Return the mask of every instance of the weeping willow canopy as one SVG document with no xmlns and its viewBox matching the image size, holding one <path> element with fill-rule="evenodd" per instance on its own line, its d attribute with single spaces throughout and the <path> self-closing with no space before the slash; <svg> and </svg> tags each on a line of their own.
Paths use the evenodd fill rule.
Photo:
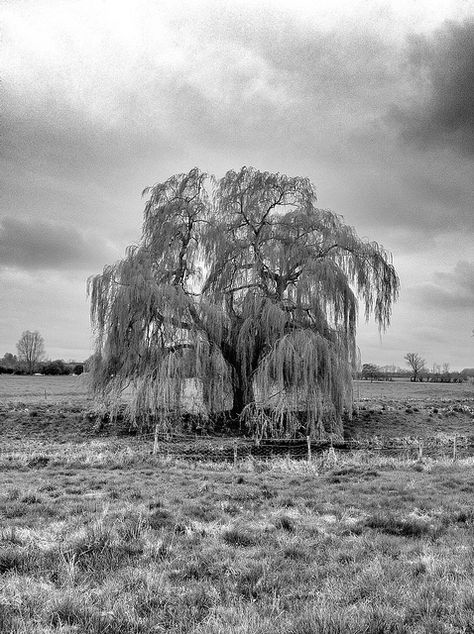
<svg viewBox="0 0 474 634">
<path fill-rule="evenodd" d="M 308 179 L 264 172 L 244 167 L 239 172 L 229 171 L 219 180 L 196 169 L 177 175 L 144 191 L 147 198 L 141 241 L 127 249 L 125 258 L 89 280 L 92 322 L 96 333 L 96 354 L 92 374 L 93 388 L 110 403 L 116 403 L 126 386 L 131 393 L 127 412 L 133 422 L 153 417 L 165 428 L 177 424 L 191 383 L 199 393 L 206 416 L 229 410 L 230 417 L 260 434 L 294 434 L 303 425 L 305 433 L 316 436 L 328 431 L 341 434 L 342 414 L 352 408 L 352 371 L 356 357 L 356 325 L 359 301 L 366 319 L 373 315 L 382 331 L 389 325 L 392 304 L 398 295 L 399 281 L 389 254 L 376 243 L 363 240 L 333 212 L 316 208 L 315 189 Z"/>
</svg>

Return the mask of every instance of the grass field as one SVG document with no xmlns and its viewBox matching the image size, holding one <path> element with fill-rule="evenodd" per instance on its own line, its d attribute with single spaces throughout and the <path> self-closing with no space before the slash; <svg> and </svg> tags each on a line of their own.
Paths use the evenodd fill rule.
<svg viewBox="0 0 474 634">
<path fill-rule="evenodd" d="M 147 632 L 248 633 L 423 632 L 474 632 L 473 530 L 474 465 L 471 460 L 460 464 L 404 464 L 387 461 L 369 465 L 356 462 L 334 465 L 296 463 L 244 464 L 237 469 L 156 460 L 110 453 L 98 461 L 92 446 L 77 455 L 57 456 L 48 463 L 20 453 L 2 465 L 0 553 L 0 633 L 32 632 L 137 633 Z"/>
<path fill-rule="evenodd" d="M 450 384 L 421 382 L 416 384 L 405 380 L 393 381 L 355 381 L 354 396 L 356 400 L 375 402 L 379 401 L 383 404 L 390 402 L 411 402 L 426 403 L 434 401 L 469 399 L 474 399 L 474 387 L 473 383 Z M 88 382 L 88 376 L 84 374 L 79 376 L 26 376 L 0 375 L 0 402 L 19 400 L 25 402 L 37 402 L 42 400 L 59 401 L 65 401 L 75 398 L 87 398 Z"/>
<path fill-rule="evenodd" d="M 71 376 L 73 375 L 57 376 L 20 376 L 3 374 L 5 375 L 0 375 L 0 403 L 19 402 L 27 403 L 50 402 L 67 402 L 67 401 L 87 399 L 88 395 L 88 380 L 87 375 Z"/>
<path fill-rule="evenodd" d="M 159 459 L 137 438 L 95 437 L 83 412 L 92 405 L 80 377 L 5 377 L 0 377 L 0 633 L 139 634 L 158 632 L 209 634 L 297 634 L 474 633 L 474 458 L 458 461 L 407 461 L 356 454 L 333 461 L 330 456 L 316 457 L 311 464 L 280 459 L 262 463 L 246 459 L 235 466 Z M 432 417 L 431 425 L 467 426 L 471 424 L 472 386 L 429 386 L 361 383 L 359 424 L 367 429 L 417 430 Z"/>
</svg>

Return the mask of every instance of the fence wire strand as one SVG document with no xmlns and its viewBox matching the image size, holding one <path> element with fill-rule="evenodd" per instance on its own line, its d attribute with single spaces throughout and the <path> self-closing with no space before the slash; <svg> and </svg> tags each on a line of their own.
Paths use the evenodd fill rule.
<svg viewBox="0 0 474 634">
<path fill-rule="evenodd" d="M 155 433 L 147 434 L 147 438 L 153 439 L 152 453 L 156 455 L 194 460 L 235 461 L 251 457 L 259 459 L 269 459 L 279 457 L 310 460 L 315 456 L 320 456 L 329 451 L 334 451 L 338 453 L 365 452 L 374 455 L 412 459 L 433 458 L 451 458 L 456 459 L 474 456 L 474 436 L 457 436 L 424 438 L 378 439 L 348 440 L 339 442 L 319 441 L 302 438 L 292 439 L 280 438 L 256 440 L 252 438 Z"/>
</svg>

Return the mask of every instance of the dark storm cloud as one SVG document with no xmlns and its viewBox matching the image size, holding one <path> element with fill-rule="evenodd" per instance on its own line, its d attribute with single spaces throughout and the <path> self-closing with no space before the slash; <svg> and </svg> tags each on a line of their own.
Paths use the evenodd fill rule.
<svg viewBox="0 0 474 634">
<path fill-rule="evenodd" d="M 322 206 L 332 207 L 345 214 L 348 209 L 356 226 L 387 243 L 387 247 L 407 250 L 415 245 L 424 249 L 433 246 L 433 240 L 439 235 L 474 228 L 470 166 L 461 158 L 432 153 L 421 162 L 418 153 L 397 143 L 397 131 L 387 124 L 386 113 L 402 94 L 413 96 L 419 85 L 407 84 L 407 67 L 403 68 L 405 39 L 385 37 L 377 29 L 355 24 L 323 29 L 313 22 L 305 24 L 277 11 L 263 20 L 254 6 L 242 11 L 227 11 L 194 19 L 194 29 L 200 36 L 212 32 L 228 59 L 227 72 L 221 82 L 189 83 L 189 77 L 182 76 L 182 102 L 190 104 L 202 125 L 189 127 L 189 138 L 216 154 L 244 156 L 243 161 L 258 159 L 257 167 L 306 174 L 315 181 Z M 265 90 L 247 90 L 252 83 Z M 426 64 L 431 64 L 430 52 L 425 52 Z M 453 44 L 455 59 L 459 48 Z M 425 42 L 421 36 L 412 42 Z"/>
<path fill-rule="evenodd" d="M 469 309 L 474 311 L 474 262 L 462 261 L 458 262 L 452 272 L 439 272 L 434 275 L 434 282 L 412 287 L 407 291 L 411 299 L 417 303 L 429 309 L 445 310 L 450 312 Z"/>
<path fill-rule="evenodd" d="M 392 112 L 392 116 L 402 129 L 402 135 L 405 140 L 416 142 L 422 149 L 434 146 L 449 148 L 468 156 L 474 156 L 474 20 L 470 19 L 461 23 L 447 22 L 431 36 L 412 36 L 409 40 L 409 53 L 408 66 L 412 76 L 416 93 L 411 106 L 398 106 Z"/>
<path fill-rule="evenodd" d="M 113 250 L 100 237 L 84 233 L 72 226 L 27 218 L 4 217 L 0 222 L 0 268 L 10 268 L 28 270 L 34 270 L 47 269 L 51 270 L 76 269 L 87 269 L 111 257 Z"/>
</svg>

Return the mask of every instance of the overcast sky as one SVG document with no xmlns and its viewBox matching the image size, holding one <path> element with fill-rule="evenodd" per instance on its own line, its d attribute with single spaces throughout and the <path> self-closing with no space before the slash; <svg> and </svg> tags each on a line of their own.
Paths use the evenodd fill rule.
<svg viewBox="0 0 474 634">
<path fill-rule="evenodd" d="M 218 176 L 244 165 L 310 178 L 317 188 L 320 207 L 336 210 L 362 235 L 378 242 L 391 252 L 402 282 L 390 329 L 380 338 L 375 323 L 360 323 L 358 340 L 363 362 L 403 365 L 406 351 L 420 352 L 429 364 L 449 362 L 452 368 L 474 367 L 474 119 L 474 2 L 465 0 L 333 1 L 146 1 L 4 0 L 0 5 L 0 176 L 0 355 L 13 351 L 23 329 L 39 330 L 44 337 L 47 357 L 84 360 L 93 350 L 85 279 L 122 256 L 127 245 L 139 240 L 144 202 L 140 194 L 146 186 L 197 166 Z"/>
</svg>

